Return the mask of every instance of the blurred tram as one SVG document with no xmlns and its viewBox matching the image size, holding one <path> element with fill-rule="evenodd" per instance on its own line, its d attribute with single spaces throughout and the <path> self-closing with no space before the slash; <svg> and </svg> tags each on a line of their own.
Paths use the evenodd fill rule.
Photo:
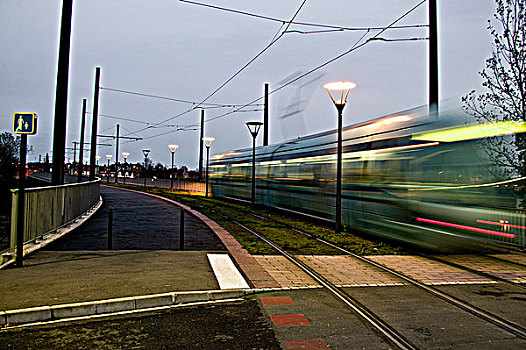
<svg viewBox="0 0 526 350">
<path fill-rule="evenodd" d="M 525 248 L 526 213 L 523 209 L 522 197 L 525 189 L 525 178 L 512 168 L 504 166 L 502 160 L 511 161 L 518 158 L 514 140 L 526 131 L 524 124 L 509 122 L 486 124 L 475 121 L 463 113 L 441 113 L 438 117 L 429 115 L 425 107 L 386 116 L 343 128 L 342 199 L 342 221 L 346 228 L 402 241 L 432 249 L 471 245 L 475 243 L 497 243 Z M 333 130 L 274 145 L 256 148 L 256 204 L 335 222 L 337 141 L 337 131 Z M 252 148 L 215 154 L 209 167 L 212 196 L 251 200 Z"/>
</svg>

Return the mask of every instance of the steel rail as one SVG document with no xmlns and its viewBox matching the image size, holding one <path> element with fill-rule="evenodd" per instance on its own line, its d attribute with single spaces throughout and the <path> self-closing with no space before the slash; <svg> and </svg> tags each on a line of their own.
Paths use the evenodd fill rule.
<svg viewBox="0 0 526 350">
<path fill-rule="evenodd" d="M 337 287 L 305 264 L 295 258 L 269 239 L 244 225 L 233 219 L 234 223 L 257 237 L 269 245 L 280 253 L 328 290 L 332 294 L 338 299 L 344 303 L 357 314 L 370 324 L 394 345 L 401 349 L 419 349 L 406 339 L 390 326 L 359 302 L 347 294 L 343 292 Z"/>
<path fill-rule="evenodd" d="M 289 227 L 294 231 L 312 238 L 320 242 L 347 254 L 365 263 L 372 265 L 401 279 L 429 293 L 446 301 L 451 304 L 501 328 L 521 338 L 526 339 L 526 328 L 515 323 L 488 312 L 455 297 L 423 283 L 399 272 L 389 268 L 376 262 L 353 253 L 330 242 L 300 230 L 282 222 L 254 214 L 251 215 L 269 221 L 273 221 Z"/>
</svg>

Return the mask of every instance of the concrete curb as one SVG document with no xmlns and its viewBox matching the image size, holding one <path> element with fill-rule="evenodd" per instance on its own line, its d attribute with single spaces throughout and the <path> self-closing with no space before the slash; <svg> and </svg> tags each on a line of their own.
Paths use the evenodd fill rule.
<svg viewBox="0 0 526 350">
<path fill-rule="evenodd" d="M 221 290 L 177 292 L 111 299 L 77 303 L 35 307 L 22 309 L 0 311 L 0 327 L 15 325 L 75 318 L 78 317 L 111 314 L 119 312 L 175 306 L 181 304 L 213 301 L 225 299 L 239 298 L 256 292 L 257 290 L 247 289 L 241 290 Z"/>
</svg>

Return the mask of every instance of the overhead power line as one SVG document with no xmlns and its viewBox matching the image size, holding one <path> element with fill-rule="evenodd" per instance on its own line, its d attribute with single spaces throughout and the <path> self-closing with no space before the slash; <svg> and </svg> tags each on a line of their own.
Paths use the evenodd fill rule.
<svg viewBox="0 0 526 350">
<path fill-rule="evenodd" d="M 295 22 L 293 21 L 289 22 L 278 18 L 256 14 L 245 11 L 237 10 L 223 7 L 209 4 L 186 0 L 178 0 L 181 2 L 204 7 L 210 8 L 221 11 L 233 13 L 241 15 L 248 16 L 264 20 L 282 23 L 284 24 L 289 23 L 300 26 L 306 26 L 324 28 L 333 29 L 337 31 L 371 31 L 382 30 L 387 27 L 351 27 L 331 25 L 314 23 L 302 22 Z M 430 27 L 426 24 L 418 24 L 416 25 L 407 25 L 393 26 L 388 29 L 398 29 L 421 28 Z"/>
<path fill-rule="evenodd" d="M 269 92 L 269 95 L 275 93 L 289 85 L 297 81 L 306 76 L 311 74 L 320 69 L 336 61 L 354 51 L 376 40 L 387 41 L 387 40 L 379 37 L 391 27 L 398 22 L 414 11 L 424 3 L 427 1 L 423 0 L 395 20 L 389 25 L 369 39 L 363 43 L 357 44 L 365 37 L 366 33 L 348 50 L 329 60 L 304 73 L 298 76 L 277 88 Z M 240 111 L 246 107 L 243 106 L 239 108 L 215 117 L 210 118 L 205 122 L 208 122 L 219 119 Z M 248 106 L 259 101 L 263 99 L 263 95 L 245 105 Z"/>
<path fill-rule="evenodd" d="M 428 25 L 406 26 L 396 26 L 396 24 L 427 1 L 423 0 L 399 17 L 390 24 L 384 27 L 376 27 L 368 28 L 359 40 L 348 50 L 319 65 L 291 80 L 270 92 L 269 95 L 275 93 L 289 85 L 299 80 L 304 77 L 313 73 L 336 61 L 354 51 L 374 41 L 396 41 L 419 40 L 427 40 L 422 38 L 396 39 L 385 39 L 380 37 L 383 33 L 390 29 L 416 27 L 428 27 Z M 271 43 L 250 61 L 232 77 L 224 83 L 199 104 L 203 104 L 209 98 L 230 81 L 245 68 L 256 59 L 274 43 L 285 34 L 292 23 L 300 25 L 306 25 L 319 26 L 317 25 L 293 21 L 299 11 L 306 1 L 304 1 L 286 28 L 279 36 L 274 38 Z M 226 113 L 207 119 L 206 122 L 213 121 L 244 110 L 248 107 L 253 105 L 264 98 L 262 96 L 244 105 Z M 194 107 L 171 117 L 166 119 L 158 124 L 178 118 L 198 108 Z M 378 30 L 380 31 L 363 43 L 358 44 L 371 30 Z M 216 6 L 208 5 L 185 0 L 179 0 L 179 1 L 216 8 Z M 256 17 L 267 17 L 250 14 L 249 15 Z M 163 133 L 152 137 L 160 136 L 168 133 Z M 195 127 L 199 124 L 192 124 L 191 127 Z M 331 27 L 331 26 L 319 25 L 320 26 Z M 332 27 L 338 29 L 342 27 Z M 145 130 L 143 129 L 136 132 Z M 284 22 L 280 20 L 278 22 Z"/>
<path fill-rule="evenodd" d="M 200 102 L 175 98 L 156 95 L 143 93 L 132 91 L 120 89 L 104 87 L 100 87 L 101 90 L 105 90 L 115 92 L 126 94 L 134 95 L 144 97 L 152 98 L 184 103 L 189 104 L 196 105 Z M 229 104 L 207 103 L 200 103 L 203 105 L 209 106 L 212 108 L 234 108 L 240 105 L 238 104 Z"/>
<path fill-rule="evenodd" d="M 288 23 L 285 28 L 279 35 L 275 35 L 271 42 L 247 63 L 217 88 L 204 99 L 196 105 L 190 108 L 185 111 L 174 116 L 168 118 L 160 122 L 159 124 L 163 124 L 169 121 L 180 117 L 198 108 L 218 92 L 244 70 L 265 52 L 282 37 L 296 17 L 305 4 L 307 0 L 304 0 L 294 14 L 291 19 Z M 248 105 L 244 105 L 241 109 L 246 108 Z M 145 129 L 135 131 L 138 132 L 145 130 Z"/>
</svg>

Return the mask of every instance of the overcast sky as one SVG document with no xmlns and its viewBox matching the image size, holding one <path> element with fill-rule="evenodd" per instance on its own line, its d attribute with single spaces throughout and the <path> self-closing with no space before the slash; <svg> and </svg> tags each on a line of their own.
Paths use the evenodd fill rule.
<svg viewBox="0 0 526 350">
<path fill-rule="evenodd" d="M 269 44 L 285 27 L 280 23 L 171 0 L 74 0 L 70 65 L 67 126 L 67 148 L 79 140 L 82 99 L 88 98 L 88 112 L 92 111 L 95 66 L 101 66 L 101 87 L 198 102 L 202 101 Z M 336 111 L 322 85 L 329 81 L 346 79 L 356 83 L 344 113 L 344 125 L 427 104 L 428 41 L 381 42 L 375 40 L 270 96 L 270 143 L 278 143 L 288 139 L 336 128 Z M 0 0 L 0 132 L 11 130 L 13 112 L 25 111 L 38 113 L 38 135 L 28 137 L 35 150 L 29 156 L 29 162 L 52 151 L 55 92 L 60 20 L 62 2 L 57 0 Z M 147 128 L 191 109 L 191 104 L 132 95 L 102 89 L 100 99 L 99 118 L 99 134 L 114 135 L 117 122 L 121 127 L 121 135 L 143 137 L 142 141 L 121 141 L 120 151 L 130 151 L 129 161 L 136 162 L 143 159 L 141 149 L 151 149 L 150 159 L 169 165 L 171 158 L 168 143 L 180 144 L 174 163 L 196 169 L 198 161 L 199 129 L 200 110 L 193 110 L 156 127 Z M 244 105 L 262 96 L 264 83 L 270 83 L 270 91 L 279 87 L 287 78 L 310 70 L 348 50 L 364 35 L 363 31 L 341 31 L 325 33 L 300 34 L 296 32 L 286 33 L 245 70 L 209 99 L 208 103 Z M 440 99 L 456 102 L 471 90 L 481 87 L 478 75 L 491 51 L 491 39 L 486 28 L 494 10 L 494 0 L 439 0 Z M 418 4 L 421 0 L 307 0 L 294 21 L 328 24 L 347 27 L 371 27 L 386 26 Z M 230 114 L 206 123 L 205 135 L 215 137 L 212 153 L 251 146 L 251 137 L 245 125 L 246 121 L 262 121 L 263 111 Z M 290 21 L 304 0 L 207 1 L 215 5 Z M 427 28 L 388 30 L 381 38 L 424 38 L 428 36 Z M 401 25 L 428 24 L 427 2 L 396 24 Z M 206 109 L 206 120 L 228 113 L 232 108 Z M 114 154 L 115 147 L 100 146 L 97 155 Z M 291 25 L 288 30 L 312 31 L 320 28 Z M 91 131 L 91 114 L 87 114 L 86 133 L 89 142 Z M 370 31 L 360 43 L 379 32 Z M 114 144 L 112 140 L 98 139 L 102 142 Z M 247 110 L 261 109 L 257 105 Z"/>
</svg>

